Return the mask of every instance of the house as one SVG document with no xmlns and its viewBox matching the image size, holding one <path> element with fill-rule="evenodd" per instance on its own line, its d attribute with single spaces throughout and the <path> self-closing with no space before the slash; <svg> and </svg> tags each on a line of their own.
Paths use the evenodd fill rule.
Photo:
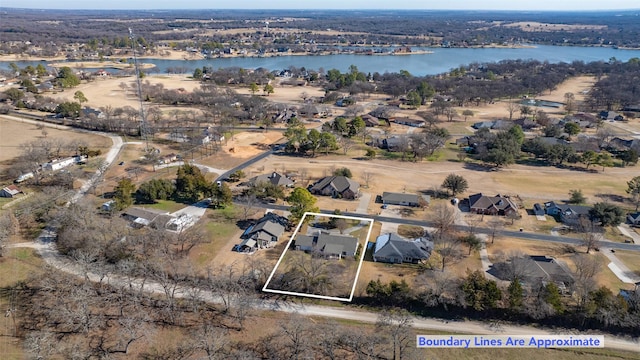
<svg viewBox="0 0 640 360">
<path fill-rule="evenodd" d="M 101 69 L 95 72 L 94 71 L 94 76 L 99 77 L 106 77 L 110 76 L 110 73 L 104 70 L 105 69 Z"/>
<path fill-rule="evenodd" d="M 321 179 L 310 186 L 309 191 L 313 194 L 328 196 L 352 200 L 358 198 L 359 194 L 359 184 L 351 179 L 344 176 L 330 176 Z"/>
<path fill-rule="evenodd" d="M 492 197 L 483 195 L 482 193 L 480 193 L 469 196 L 469 201 L 470 211 L 473 213 L 488 215 L 496 215 L 507 216 L 511 214 L 517 214 L 518 210 L 517 206 L 510 198 L 499 194 Z"/>
<path fill-rule="evenodd" d="M 81 109 L 81 113 L 83 117 L 93 117 L 98 119 L 102 119 L 106 118 L 106 116 L 102 111 L 92 108 L 88 107 Z"/>
<path fill-rule="evenodd" d="M 640 212 L 636 212 L 634 213 L 630 213 L 627 215 L 627 219 L 630 224 L 636 226 L 640 226 Z"/>
<path fill-rule="evenodd" d="M 160 164 L 168 164 L 178 160 L 178 155 L 174 153 L 170 153 L 170 154 L 165 155 L 160 158 L 159 161 Z"/>
<path fill-rule="evenodd" d="M 188 214 L 182 214 L 177 217 L 170 216 L 165 223 L 163 220 L 162 223 L 158 222 L 158 219 L 156 219 L 156 224 L 161 228 L 165 228 L 169 230 L 174 231 L 180 232 L 192 226 L 196 223 L 196 218 Z M 163 215 L 159 216 L 163 218 Z"/>
<path fill-rule="evenodd" d="M 216 129 L 212 127 L 208 127 L 203 130 L 203 135 L 209 137 L 209 141 L 220 142 L 224 141 L 225 139 L 224 135 L 221 133 Z"/>
<path fill-rule="evenodd" d="M 493 121 L 483 121 L 481 122 L 477 122 L 472 125 L 472 128 L 478 130 L 484 128 L 492 129 L 494 125 L 495 122 Z"/>
<path fill-rule="evenodd" d="M 349 236 L 335 235 L 324 232 L 320 232 L 313 235 L 297 235 L 293 245 L 295 250 L 309 252 L 313 252 L 321 255 L 327 258 L 334 259 L 341 259 L 348 256 L 355 256 L 358 248 L 358 241 L 356 238 Z"/>
<path fill-rule="evenodd" d="M 632 112 L 640 112 L 640 104 L 634 104 L 632 105 L 628 105 L 624 106 L 623 111 Z"/>
<path fill-rule="evenodd" d="M 483 128 L 498 130 L 503 129 L 507 129 L 513 126 L 513 122 L 504 120 L 496 120 L 492 121 L 487 121 L 477 122 L 472 125 L 472 129 L 473 128 L 477 130 Z"/>
<path fill-rule="evenodd" d="M 168 215 L 168 213 L 155 210 L 135 207 L 126 209 L 121 216 L 130 221 L 132 227 L 139 228 L 151 225 L 160 215 Z"/>
<path fill-rule="evenodd" d="M 49 92 L 50 92 L 54 90 L 54 86 L 51 82 L 47 81 L 41 83 L 36 86 L 38 93 Z"/>
<path fill-rule="evenodd" d="M 273 247 L 285 231 L 288 225 L 288 220 L 285 218 L 272 213 L 268 213 L 251 226 L 241 235 L 242 242 L 237 247 L 238 250 L 244 252 L 252 252 L 259 249 Z"/>
<path fill-rule="evenodd" d="M 394 233 L 387 233 L 377 237 L 373 258 L 374 262 L 399 263 L 411 263 L 416 264 L 429 259 L 433 246 L 433 242 L 422 238 L 411 241 L 403 238 Z"/>
<path fill-rule="evenodd" d="M 545 210 L 541 204 L 537 203 L 536 202 L 533 206 L 533 211 L 534 215 L 539 216 L 543 216 L 546 214 Z"/>
<path fill-rule="evenodd" d="M 471 138 L 469 136 L 465 136 L 455 140 L 455 144 L 461 147 L 468 147 L 472 145 L 471 140 L 470 142 Z"/>
<path fill-rule="evenodd" d="M 293 187 L 295 181 L 284 175 L 280 174 L 276 172 L 271 172 L 273 173 L 260 175 L 252 178 L 247 181 L 247 184 L 251 186 L 255 186 L 260 183 L 270 183 L 274 185 L 286 187 Z"/>
<path fill-rule="evenodd" d="M 399 124 L 414 127 L 424 127 L 426 124 L 425 120 L 406 118 L 397 118 L 393 120 L 396 124 Z"/>
<path fill-rule="evenodd" d="M 417 207 L 423 205 L 427 205 L 430 201 L 430 196 L 426 195 L 421 196 L 416 194 L 399 193 L 387 192 L 383 192 L 381 199 L 383 204 L 388 205 L 395 205 L 410 206 Z"/>
<path fill-rule="evenodd" d="M 506 262 L 494 264 L 488 272 L 502 280 L 509 281 L 516 275 L 522 282 L 531 286 L 535 286 L 540 283 L 554 282 L 561 290 L 565 291 L 573 284 L 574 280 L 566 265 L 549 256 L 525 256 L 514 258 Z"/>
<path fill-rule="evenodd" d="M 56 171 L 62 169 L 71 165 L 77 162 L 78 161 L 77 159 L 72 157 L 73 158 L 68 158 L 59 160 L 51 161 L 43 165 L 43 169 L 45 170 L 52 171 Z"/>
<path fill-rule="evenodd" d="M 379 119 L 376 117 L 369 114 L 366 114 L 362 116 L 362 120 L 364 121 L 366 127 L 375 127 L 379 125 Z"/>
<path fill-rule="evenodd" d="M 567 225 L 579 225 L 581 218 L 588 218 L 589 214 L 590 207 L 570 204 L 559 204 L 552 201 L 544 204 L 545 208 L 546 214 L 555 216 L 559 216 L 559 220 L 563 223 Z"/>
<path fill-rule="evenodd" d="M 0 191 L 0 197 L 11 198 L 21 193 L 24 193 L 15 185 L 10 185 L 6 187 L 5 187 L 1 190 Z"/>
</svg>

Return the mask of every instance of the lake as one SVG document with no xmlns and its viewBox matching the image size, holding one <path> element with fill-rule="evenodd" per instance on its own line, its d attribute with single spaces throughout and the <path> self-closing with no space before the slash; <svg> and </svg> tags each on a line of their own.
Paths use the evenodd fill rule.
<svg viewBox="0 0 640 360">
<path fill-rule="evenodd" d="M 337 69 L 343 72 L 348 71 L 350 65 L 356 65 L 361 72 L 372 73 L 398 72 L 403 69 L 416 76 L 433 75 L 449 71 L 453 68 L 475 62 L 497 62 L 503 60 L 515 59 L 547 61 L 553 63 L 579 61 L 589 62 L 596 61 L 607 61 L 613 57 L 620 61 L 625 62 L 634 57 L 640 58 L 640 50 L 625 50 L 603 47 L 591 47 L 553 46 L 539 45 L 533 48 L 415 48 L 433 52 L 428 54 L 402 55 L 375 55 L 371 56 L 348 54 L 318 56 L 310 55 L 281 56 L 262 58 L 230 58 L 199 60 L 181 60 L 141 59 L 140 62 L 156 64 L 156 68 L 149 73 L 165 73 L 167 68 L 181 66 L 186 68 L 191 72 L 198 67 L 208 66 L 216 69 L 228 67 L 255 68 L 261 67 L 271 70 L 280 70 L 293 66 L 316 70 L 323 68 L 324 70 Z M 16 61 L 17 66 L 37 65 L 39 62 Z M 0 68 L 7 69 L 9 62 L 0 62 Z"/>
</svg>

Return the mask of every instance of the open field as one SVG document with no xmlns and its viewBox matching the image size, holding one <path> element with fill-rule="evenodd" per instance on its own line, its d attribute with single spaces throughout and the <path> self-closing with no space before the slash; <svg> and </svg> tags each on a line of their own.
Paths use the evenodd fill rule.
<svg viewBox="0 0 640 360">
<path fill-rule="evenodd" d="M 8 117 L 0 115 L 0 170 L 4 170 L 11 163 L 13 159 L 21 154 L 21 145 L 31 141 L 45 138 L 42 130 L 46 131 L 46 139 L 49 140 L 61 140 L 66 143 L 75 140 L 81 140 L 87 143 L 90 149 L 100 149 L 103 153 L 109 149 L 112 144 L 109 138 L 102 136 L 85 132 L 70 130 L 64 130 L 60 127 L 56 126 L 48 126 L 41 128 L 35 125 L 17 120 L 19 118 L 12 117 Z"/>
<path fill-rule="evenodd" d="M 347 167 L 352 171 L 354 180 L 364 184 L 363 176 L 367 172 L 373 172 L 373 178 L 367 188 L 361 191 L 375 195 L 379 195 L 386 191 L 413 193 L 439 189 L 445 177 L 452 172 L 461 175 L 469 182 L 469 188 L 463 196 L 479 192 L 490 194 L 518 195 L 524 200 L 543 201 L 568 199 L 570 189 L 581 189 L 590 202 L 601 201 L 608 194 L 624 194 L 627 181 L 638 173 L 635 167 L 621 168 L 610 168 L 603 172 L 585 174 L 584 172 L 552 167 L 535 167 L 523 165 L 512 165 L 499 171 L 489 171 L 485 168 L 467 163 L 454 161 L 440 162 L 431 162 L 425 161 L 417 163 L 378 159 L 374 160 L 359 160 L 337 155 L 320 156 L 313 159 L 283 156 L 271 156 L 247 168 L 244 172 L 249 176 L 285 169 L 299 173 L 305 172 L 309 183 L 329 174 L 334 168 Z M 321 197 L 320 203 L 330 209 L 352 205 L 344 201 L 336 201 Z"/>
</svg>

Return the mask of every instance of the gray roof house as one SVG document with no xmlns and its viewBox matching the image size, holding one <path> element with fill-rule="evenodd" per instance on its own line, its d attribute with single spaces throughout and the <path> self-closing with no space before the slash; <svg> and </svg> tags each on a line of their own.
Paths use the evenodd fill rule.
<svg viewBox="0 0 640 360">
<path fill-rule="evenodd" d="M 415 194 L 399 193 L 387 192 L 383 192 L 381 199 L 383 204 L 387 205 L 395 205 L 412 206 L 417 207 L 423 204 L 428 204 L 430 201 L 430 196 L 426 195 L 422 196 Z"/>
<path fill-rule="evenodd" d="M 359 184 L 351 179 L 344 176 L 330 176 L 320 179 L 309 187 L 309 191 L 313 194 L 316 194 L 352 200 L 358 198 L 359 194 Z"/>
<path fill-rule="evenodd" d="M 375 262 L 398 263 L 411 263 L 416 264 L 429 258 L 433 247 L 433 242 L 422 238 L 411 241 L 403 238 L 393 233 L 387 233 L 377 237 L 375 249 L 373 255 L 373 259 Z"/>
<path fill-rule="evenodd" d="M 561 222 L 567 225 L 577 225 L 580 223 L 580 219 L 588 217 L 590 207 L 570 204 L 559 204 L 552 201 L 544 204 L 546 213 L 549 215 L 559 216 Z"/>
<path fill-rule="evenodd" d="M 539 216 L 543 216 L 546 214 L 545 210 L 541 204 L 537 203 L 536 202 L 533 206 L 533 211 L 534 215 Z"/>
<path fill-rule="evenodd" d="M 488 272 L 502 280 L 510 281 L 515 276 L 528 285 L 534 286 L 541 282 L 553 282 L 559 286 L 561 290 L 565 290 L 575 281 L 566 265 L 549 256 L 525 256 L 512 259 L 508 262 L 494 264 Z"/>
<path fill-rule="evenodd" d="M 152 209 L 140 208 L 136 207 L 132 207 L 125 210 L 122 214 L 123 217 L 128 220 L 131 221 L 131 225 L 136 228 L 140 228 L 151 225 L 157 220 L 155 219 L 161 219 L 164 221 L 165 216 L 160 217 L 162 215 L 168 215 L 168 213 Z"/>
<path fill-rule="evenodd" d="M 294 240 L 294 249 L 299 251 L 314 252 L 328 258 L 335 259 L 340 259 L 346 256 L 355 256 L 358 248 L 358 241 L 355 237 L 347 236 L 335 235 L 323 232 L 319 232 L 318 234 L 310 235 L 297 235 Z"/>
<path fill-rule="evenodd" d="M 627 215 L 627 219 L 629 223 L 636 226 L 640 225 L 640 212 L 636 212 L 634 213 L 630 213 Z"/>
<path fill-rule="evenodd" d="M 248 184 L 254 186 L 262 182 L 269 183 L 279 186 L 287 187 L 291 187 L 294 185 L 294 181 L 284 175 L 280 174 L 276 172 L 273 172 L 269 174 L 263 174 L 252 178 L 247 181 Z"/>
<path fill-rule="evenodd" d="M 241 236 L 242 241 L 238 246 L 239 251 L 251 252 L 259 249 L 272 247 L 278 240 L 281 235 L 285 232 L 288 222 L 286 218 L 277 215 L 273 213 L 268 213 L 248 228 Z"/>
</svg>

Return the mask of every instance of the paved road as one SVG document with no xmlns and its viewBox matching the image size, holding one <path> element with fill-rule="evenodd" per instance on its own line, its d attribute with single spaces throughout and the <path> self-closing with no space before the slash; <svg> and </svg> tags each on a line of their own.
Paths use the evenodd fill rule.
<svg viewBox="0 0 640 360">
<path fill-rule="evenodd" d="M 55 236 L 55 227 L 50 225 L 41 234 L 35 244 L 13 244 L 14 248 L 23 245 L 35 248 L 46 262 L 59 270 L 94 281 L 120 286 L 127 285 L 136 286 L 148 293 L 163 294 L 162 286 L 158 283 L 147 281 L 143 282 L 113 274 L 94 274 L 63 256 L 58 252 L 54 242 Z M 498 328 L 499 333 L 518 335 L 557 334 L 557 332 L 540 329 L 528 326 L 508 325 L 498 327 L 490 327 L 487 323 L 468 321 L 459 321 L 447 323 L 438 320 L 419 317 L 415 317 L 412 324 L 413 328 L 434 330 L 448 332 L 455 332 L 479 334 L 494 334 Z M 264 301 L 259 306 L 264 309 L 288 312 L 309 316 L 320 316 L 374 323 L 378 318 L 378 314 L 373 312 L 358 311 L 352 309 L 328 307 L 313 305 L 296 305 L 290 302 Z M 640 344 L 637 337 L 633 339 L 625 339 L 608 336 L 605 341 L 606 347 L 638 352 L 640 348 Z M 580 242 L 576 239 L 557 237 L 547 236 L 540 234 L 524 234 L 519 232 L 503 232 L 510 236 L 522 237 L 526 235 L 531 239 L 556 242 L 575 241 Z M 108 135 L 114 142 L 106 157 L 106 161 L 110 165 L 116 157 L 122 146 L 122 140 L 117 136 Z M 430 226 L 429 222 L 415 220 L 391 218 L 380 216 L 367 216 L 377 221 L 390 221 L 421 226 Z M 222 175 L 219 179 L 224 179 L 232 172 L 250 165 L 272 154 L 271 150 L 255 157 Z M 78 200 L 102 174 L 97 172 L 78 192 L 73 199 Z M 202 300 L 214 303 L 221 303 L 221 298 L 214 293 L 202 290 L 201 295 Z M 182 288 L 177 291 L 177 297 L 191 296 L 189 289 Z M 275 208 L 282 210 L 288 210 L 288 206 L 270 204 L 263 207 Z M 635 245 L 629 250 L 640 250 L 640 246 Z M 362 214 L 347 213 L 348 216 L 362 216 Z M 332 211 L 324 210 L 323 213 L 332 213 Z M 611 245 L 632 245 L 611 243 Z"/>
<path fill-rule="evenodd" d="M 79 277 L 120 287 L 126 287 L 152 294 L 165 295 L 161 284 L 148 280 L 141 280 L 113 274 L 96 274 L 59 254 L 53 243 L 43 244 L 23 243 L 13 245 L 13 247 L 22 246 L 36 248 L 47 263 L 60 270 Z M 418 317 L 412 317 L 412 328 L 439 331 L 446 333 L 490 334 L 511 335 L 543 335 L 566 334 L 573 333 L 569 330 L 551 330 L 519 325 L 494 325 L 478 321 L 445 321 L 437 319 Z M 295 313 L 305 316 L 319 316 L 347 320 L 374 323 L 378 320 L 378 313 L 347 308 L 297 304 L 289 301 L 264 300 L 256 304 L 258 309 L 291 313 Z M 640 352 L 640 341 L 639 337 L 631 338 L 620 338 L 607 335 L 605 341 L 605 347 L 629 351 Z M 214 293 L 203 289 L 197 292 L 183 287 L 177 289 L 176 296 L 180 299 L 197 293 L 202 301 L 221 305 L 222 299 Z"/>
<path fill-rule="evenodd" d="M 534 233 L 506 230 L 500 231 L 504 236 L 529 240 L 533 240 L 573 245 L 578 246 L 582 246 L 582 240 L 575 238 L 563 236 L 557 236 L 548 234 Z M 425 227 L 433 227 L 436 225 L 433 222 L 422 220 L 390 217 L 377 215 L 364 215 L 350 212 L 346 212 L 341 215 L 349 216 L 370 218 L 376 221 L 420 226 Z M 618 250 L 640 251 L 640 245 L 628 243 L 620 243 L 608 241 L 602 241 L 602 247 Z M 289 206 L 285 205 L 267 204 L 259 204 L 255 207 L 268 208 L 276 210 L 288 211 Z M 475 229 L 478 233 L 485 234 L 490 234 L 491 230 L 486 228 L 476 227 Z M 468 227 L 464 225 L 457 225 L 453 227 L 460 231 L 467 231 Z M 332 214 L 334 210 L 319 210 L 324 214 Z"/>
<path fill-rule="evenodd" d="M 272 150 L 268 150 L 256 156 L 237 166 L 225 172 L 218 177 L 215 181 L 223 181 L 229 178 L 231 174 L 238 170 L 241 170 L 267 157 L 273 154 L 275 152 Z"/>
</svg>

